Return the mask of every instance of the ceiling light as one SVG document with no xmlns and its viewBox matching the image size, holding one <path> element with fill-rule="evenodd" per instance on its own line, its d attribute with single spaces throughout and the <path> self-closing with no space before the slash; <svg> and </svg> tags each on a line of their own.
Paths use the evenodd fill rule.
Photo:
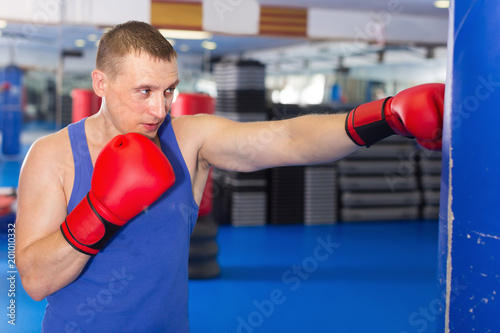
<svg viewBox="0 0 500 333">
<path fill-rule="evenodd" d="M 178 30 L 159 29 L 160 33 L 166 38 L 181 39 L 193 39 L 197 40 L 210 39 L 212 38 L 212 34 L 208 32 L 200 31 Z"/>
<path fill-rule="evenodd" d="M 189 46 L 185 44 L 184 44 L 180 46 L 180 51 L 184 52 L 188 52 L 189 50 Z"/>
<path fill-rule="evenodd" d="M 217 48 L 217 44 L 214 42 L 208 41 L 206 40 L 202 42 L 202 46 L 204 49 L 211 50 L 215 50 Z"/>
<path fill-rule="evenodd" d="M 98 35 L 96 34 L 92 34 L 88 35 L 87 39 L 92 42 L 94 42 L 98 40 Z"/>
<path fill-rule="evenodd" d="M 8 24 L 8 22 L 4 20 L 0 20 L 0 29 L 5 28 Z"/>
<path fill-rule="evenodd" d="M 450 1 L 448 0 L 436 0 L 438 1 L 434 1 L 434 6 L 438 8 L 449 8 Z"/>
<path fill-rule="evenodd" d="M 83 39 L 79 39 L 75 40 L 75 46 L 80 47 L 84 47 L 86 44 L 85 40 Z"/>
</svg>

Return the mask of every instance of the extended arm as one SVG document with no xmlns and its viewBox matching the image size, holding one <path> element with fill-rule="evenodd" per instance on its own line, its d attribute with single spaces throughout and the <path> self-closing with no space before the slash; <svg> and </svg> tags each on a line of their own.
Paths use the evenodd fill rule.
<svg viewBox="0 0 500 333">
<path fill-rule="evenodd" d="M 347 114 L 323 115 L 311 115 L 280 121 L 249 123 L 239 123 L 215 117 L 201 116 L 204 122 L 195 128 L 204 133 L 200 151 L 200 159 L 220 168 L 238 171 L 252 171 L 270 167 L 289 165 L 302 165 L 322 163 L 336 160 L 354 152 L 359 146 L 368 146 L 386 137 L 395 134 L 416 138 L 421 145 L 429 149 L 439 150 L 441 146 L 442 122 L 444 91 L 444 84 L 428 84 L 407 89 L 393 97 L 364 104 Z"/>
<path fill-rule="evenodd" d="M 309 115 L 291 119 L 278 121 L 247 123 L 240 123 L 216 117 L 202 116 L 205 130 L 210 133 L 204 142 L 200 152 L 200 158 L 207 161 L 211 165 L 224 169 L 247 172 L 278 166 L 322 163 L 335 160 L 351 153 L 359 148 L 346 134 L 344 129 L 345 115 Z"/>
</svg>

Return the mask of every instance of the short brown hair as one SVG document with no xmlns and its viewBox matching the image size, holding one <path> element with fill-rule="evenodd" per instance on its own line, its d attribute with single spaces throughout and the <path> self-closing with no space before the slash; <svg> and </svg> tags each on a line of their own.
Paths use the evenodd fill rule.
<svg viewBox="0 0 500 333">
<path fill-rule="evenodd" d="M 128 22 L 117 25 L 105 33 L 104 33 L 99 42 L 96 59 L 96 68 L 114 79 L 120 72 L 120 67 L 121 59 L 132 52 L 139 54 L 143 51 L 158 60 L 171 61 L 177 58 L 177 54 L 173 47 L 159 31 L 148 23 L 137 21 L 128 21 Z"/>
</svg>

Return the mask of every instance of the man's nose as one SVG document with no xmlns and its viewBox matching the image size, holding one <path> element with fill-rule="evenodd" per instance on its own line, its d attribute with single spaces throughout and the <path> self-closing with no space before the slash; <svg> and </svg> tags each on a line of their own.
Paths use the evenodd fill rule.
<svg viewBox="0 0 500 333">
<path fill-rule="evenodd" d="M 162 95 L 164 94 L 159 94 L 153 101 L 152 105 L 150 106 L 149 113 L 157 118 L 161 119 L 165 118 L 168 109 L 166 103 L 167 105 L 167 99 Z"/>
</svg>

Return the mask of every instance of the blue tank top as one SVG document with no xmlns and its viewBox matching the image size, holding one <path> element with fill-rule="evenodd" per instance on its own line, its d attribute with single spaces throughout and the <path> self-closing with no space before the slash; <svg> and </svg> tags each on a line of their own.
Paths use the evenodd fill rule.
<svg viewBox="0 0 500 333">
<path fill-rule="evenodd" d="M 47 305 L 42 325 L 42 332 L 50 333 L 69 332 L 91 333 L 106 332 L 171 332 L 180 333 L 189 331 L 188 316 L 188 261 L 190 236 L 197 218 L 198 206 L 194 200 L 189 172 L 180 151 L 172 128 L 170 114 L 158 130 L 162 150 L 172 165 L 176 176 L 176 183 L 149 208 L 122 227 L 99 253 L 89 260 L 79 277 L 69 285 L 47 297 Z M 89 190 L 93 168 L 88 148 L 84 126 L 85 119 L 68 127 L 75 167 L 74 184 L 68 207 L 68 214 L 83 199 Z"/>
</svg>

